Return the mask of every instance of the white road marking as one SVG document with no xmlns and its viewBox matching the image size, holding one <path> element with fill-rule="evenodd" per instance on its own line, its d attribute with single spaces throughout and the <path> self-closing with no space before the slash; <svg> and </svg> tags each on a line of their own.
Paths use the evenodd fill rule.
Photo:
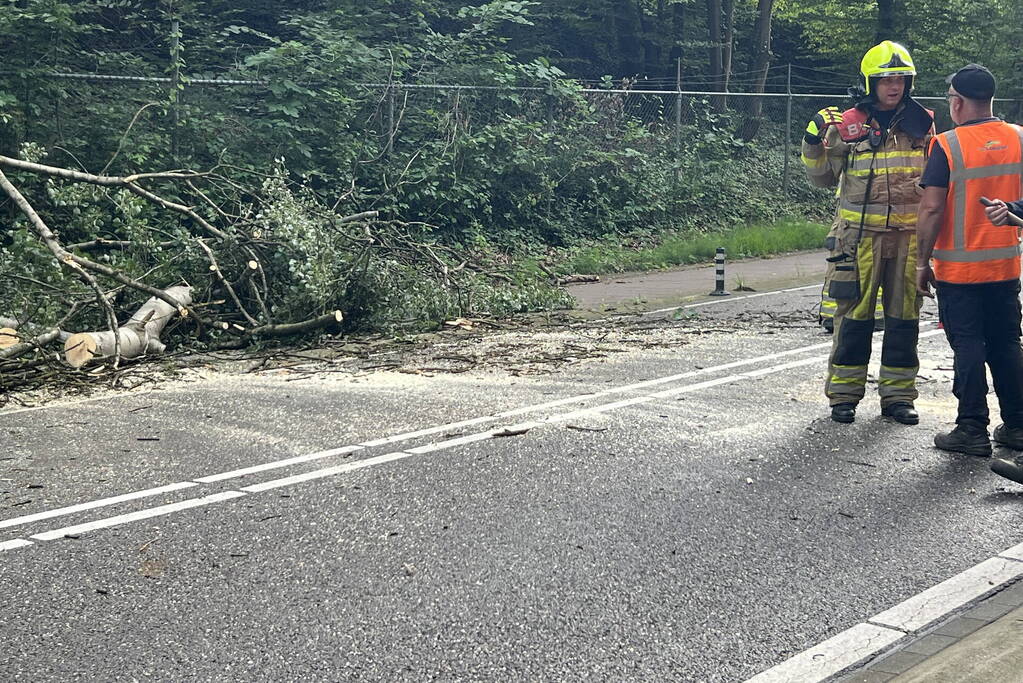
<svg viewBox="0 0 1023 683">
<path fill-rule="evenodd" d="M 136 521 L 164 515 L 245 496 L 246 494 L 240 491 L 227 491 L 199 498 L 192 499 L 143 510 L 82 524 L 62 528 L 34 535 L 29 538 L 45 541 L 58 539 L 70 535 L 74 536 L 95 530 L 124 524 Z"/>
<path fill-rule="evenodd" d="M 5 528 L 160 494 L 202 483 L 213 483 L 351 452 L 366 447 L 394 443 L 420 436 L 449 431 L 467 426 L 471 426 L 550 407 L 555 407 L 684 379 L 830 347 L 830 341 L 787 350 L 631 384 L 506 411 L 496 414 L 433 427 L 315 453 L 196 478 L 188 482 L 183 482 L 30 515 L 0 521 L 0 528 Z M 816 356 L 811 358 L 668 390 L 545 418 L 542 423 L 553 423 L 601 413 L 662 398 L 695 391 L 748 378 L 757 377 L 795 367 L 821 362 L 822 357 Z M 457 445 L 490 438 L 489 434 L 505 427 L 439 444 L 428 444 L 408 451 L 417 454 L 430 452 Z M 941 329 L 920 333 L 920 339 L 940 334 Z"/>
<path fill-rule="evenodd" d="M 503 432 L 514 432 L 523 430 L 527 431 L 541 426 L 540 422 L 528 422 L 519 424 L 500 427 L 482 432 L 463 436 L 414 448 L 406 449 L 409 454 L 423 454 L 492 438 Z"/>
<path fill-rule="evenodd" d="M 241 488 L 240 490 L 247 493 L 256 493 L 341 474 L 360 469 L 413 456 L 411 452 L 399 451 L 370 458 L 363 460 L 283 478 Z"/>
<path fill-rule="evenodd" d="M 861 623 L 747 680 L 746 683 L 814 683 L 825 679 L 892 645 L 907 634 L 900 631 L 871 624 Z"/>
<path fill-rule="evenodd" d="M 584 416 L 602 413 L 617 409 L 645 403 L 654 400 L 654 396 L 641 396 L 592 407 L 586 408 L 571 412 L 547 417 L 544 421 L 550 423 L 562 422 L 568 420 Z"/>
<path fill-rule="evenodd" d="M 691 385 L 664 390 L 651 395 L 651 398 L 666 398 L 678 395 L 684 393 L 690 393 L 704 389 L 725 384 L 733 383 L 744 379 L 745 375 L 731 375 L 724 377 L 714 379 Z M 811 361 L 817 363 L 821 362 L 821 358 L 815 358 Z"/>
<path fill-rule="evenodd" d="M 993 557 L 869 619 L 871 623 L 911 632 L 924 628 L 952 611 L 978 598 L 1005 583 L 1023 575 L 1023 565 L 1020 561 L 998 557 Z"/>
<path fill-rule="evenodd" d="M 0 521 L 0 528 L 5 528 L 25 524 L 50 518 L 72 514 L 93 509 L 117 504 L 133 500 L 157 495 L 197 486 L 197 483 L 189 481 L 176 483 L 136 492 L 116 496 L 28 515 L 8 519 Z"/>
<path fill-rule="evenodd" d="M 556 407 L 685 379 L 817 350 L 831 346 L 831 342 L 826 342 L 741 360 L 645 381 L 518 408 L 494 414 L 395 435 L 307 455 L 275 461 L 249 467 L 194 478 L 189 481 L 117 496 L 87 503 L 0 521 L 0 528 L 8 527 L 110 505 L 163 493 L 175 487 L 184 488 L 200 483 L 213 483 L 230 479 L 350 452 L 357 449 L 397 443 L 419 437 L 452 431 L 544 409 Z M 651 400 L 650 398 L 630 399 L 631 403 L 618 402 L 601 408 L 595 412 L 602 412 L 623 406 Z M 571 419 L 584 414 L 594 413 L 593 408 L 564 415 L 563 419 Z M 814 357 L 813 362 L 819 362 L 819 357 Z"/>
<path fill-rule="evenodd" d="M 668 308 L 659 309 L 642 313 L 641 315 L 646 316 L 685 309 L 700 307 L 755 298 L 777 294 L 807 290 L 808 289 L 821 289 L 823 284 L 814 284 L 805 286 L 760 292 L 753 294 L 723 298 L 689 304 L 673 306 Z"/>
<path fill-rule="evenodd" d="M 33 545 L 33 542 L 22 539 L 15 539 L 4 542 L 0 542 L 0 552 L 21 548 Z"/>
<path fill-rule="evenodd" d="M 1023 543 L 905 601 L 751 679 L 748 683 L 765 683 L 777 681 L 810 682 L 822 680 L 888 647 L 912 631 L 918 630 L 1003 584 L 1023 575 Z M 822 357 L 817 356 L 728 376 L 548 417 L 540 421 L 502 427 L 418 447 L 249 486 L 237 491 L 228 491 L 37 534 L 29 538 L 48 541 L 234 499 L 248 494 L 267 491 L 492 438 L 502 431 L 538 427 L 586 415 L 606 412 L 684 393 L 688 393 L 821 362 Z M 383 444 L 460 427 L 480 424 L 504 416 L 572 403 L 626 390 L 625 386 L 609 390 L 577 396 L 423 430 L 223 473 L 185 482 L 0 522 L 0 528 L 195 486 L 196 482 L 209 483 L 359 450 L 364 447 Z M 629 385 L 633 388 L 645 387 L 831 346 L 824 343 Z M 34 545 L 24 538 L 0 543 L 0 552 Z M 920 333 L 920 339 L 942 334 L 942 329 Z"/>
<path fill-rule="evenodd" d="M 999 557 L 1003 557 L 1023 561 L 1023 543 L 1022 543 L 999 553 Z"/>
<path fill-rule="evenodd" d="M 422 436 L 427 436 L 446 431 L 452 431 L 466 427 L 478 425 L 493 420 L 494 416 L 485 416 L 480 417 L 404 433 L 369 441 L 358 444 L 364 447 L 372 447 L 390 444 Z"/>
<path fill-rule="evenodd" d="M 239 469 L 194 479 L 193 482 L 204 483 L 211 483 L 244 476 L 297 464 L 323 459 L 337 455 L 346 454 L 361 450 L 364 446 L 352 445 L 319 452 Z"/>
</svg>

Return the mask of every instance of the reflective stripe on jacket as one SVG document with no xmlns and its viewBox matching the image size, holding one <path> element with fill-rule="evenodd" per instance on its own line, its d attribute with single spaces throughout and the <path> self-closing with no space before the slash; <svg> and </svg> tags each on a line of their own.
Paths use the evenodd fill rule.
<svg viewBox="0 0 1023 683">
<path fill-rule="evenodd" d="M 937 136 L 933 142 L 940 145 L 947 156 L 950 172 L 948 193 L 943 220 L 933 251 L 935 280 L 963 284 L 1014 280 L 1020 278 L 1020 255 L 1019 230 L 1009 226 L 994 226 L 988 218 L 979 200 L 981 196 L 1010 200 L 1023 194 L 1023 128 L 1000 121 L 992 121 L 957 128 Z"/>
<path fill-rule="evenodd" d="M 812 145 L 803 140 L 801 156 L 809 181 L 816 187 L 839 186 L 838 193 L 840 200 L 838 210 L 839 229 L 850 227 L 858 229 L 862 218 L 865 231 L 911 230 L 915 228 L 921 191 L 918 185 L 926 160 L 926 152 L 931 139 L 931 132 L 922 138 L 913 138 L 902 129 L 899 124 L 904 104 L 900 104 L 884 142 L 875 153 L 867 139 L 857 142 L 844 142 L 836 126 L 828 127 L 822 144 Z M 870 197 L 865 197 L 870 175 Z"/>
</svg>

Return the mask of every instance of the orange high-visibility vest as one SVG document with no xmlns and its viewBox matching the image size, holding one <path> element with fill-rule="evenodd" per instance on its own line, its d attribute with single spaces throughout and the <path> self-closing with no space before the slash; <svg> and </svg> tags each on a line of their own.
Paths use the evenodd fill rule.
<svg viewBox="0 0 1023 683">
<path fill-rule="evenodd" d="M 1011 226 L 994 226 L 988 218 L 979 200 L 981 196 L 1013 202 L 1023 195 L 1023 131 L 1020 127 L 999 121 L 963 126 L 936 136 L 931 144 L 940 144 L 949 162 L 950 180 L 943 222 L 933 252 L 935 280 L 951 283 L 975 283 L 1007 281 L 1021 278 L 1019 231 Z"/>
</svg>

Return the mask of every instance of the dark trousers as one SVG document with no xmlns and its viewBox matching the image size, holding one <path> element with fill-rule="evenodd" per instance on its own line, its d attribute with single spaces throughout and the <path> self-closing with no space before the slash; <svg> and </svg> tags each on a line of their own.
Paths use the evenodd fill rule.
<svg viewBox="0 0 1023 683">
<path fill-rule="evenodd" d="M 953 393 L 958 400 L 957 424 L 985 428 L 990 423 L 986 397 L 988 392 L 985 364 L 990 368 L 1003 422 L 1010 427 L 1023 427 L 1023 350 L 1020 345 L 1021 327 L 1020 280 L 1004 282 L 969 284 L 936 283 L 939 316 L 954 354 L 954 370 Z"/>
</svg>

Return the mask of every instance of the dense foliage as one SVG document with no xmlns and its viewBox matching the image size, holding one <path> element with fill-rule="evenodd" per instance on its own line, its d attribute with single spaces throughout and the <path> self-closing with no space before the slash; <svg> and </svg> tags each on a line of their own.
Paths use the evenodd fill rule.
<svg viewBox="0 0 1023 683">
<path fill-rule="evenodd" d="M 548 245 L 574 245 L 625 234 L 630 241 L 670 232 L 704 232 L 791 216 L 818 218 L 827 212 L 828 198 L 796 181 L 780 192 L 784 137 L 799 135 L 778 125 L 783 109 L 754 107 L 749 100 L 692 98 L 583 92 L 580 78 L 600 82 L 599 87 L 675 88 L 676 68 L 689 89 L 724 84 L 741 89 L 763 74 L 760 86 L 777 89 L 780 71 L 761 70 L 758 17 L 771 2 L 640 0 L 494 1 L 470 4 L 465 0 L 306 0 L 298 3 L 173 0 L 0 0 L 0 155 L 36 157 L 50 164 L 114 175 L 179 167 L 288 171 L 288 184 L 263 188 L 287 213 L 308 264 L 288 270 L 302 315 L 335 306 L 366 311 L 364 320 L 430 320 L 471 310 L 497 309 L 508 288 L 482 282 L 469 300 L 424 293 L 389 318 L 381 312 L 417 289 L 415 265 L 382 262 L 361 282 L 339 287 L 323 268 L 352 256 L 326 238 L 292 193 L 308 193 L 341 214 L 373 209 L 412 226 L 419 236 L 478 254 L 541 252 Z M 920 88 L 937 89 L 937 77 L 973 56 L 960 28 L 984 46 L 984 60 L 1009 76 L 1019 66 L 1003 26 L 1017 26 L 1020 10 L 1012 1 L 959 3 L 913 0 L 850 9 L 828 0 L 810 8 L 779 0 L 773 15 L 773 62 L 797 64 L 796 77 L 835 93 L 851 83 L 859 53 L 892 27 L 900 27 L 926 72 Z M 30 198 L 67 243 L 102 237 L 135 241 L 137 248 L 105 256 L 129 273 L 193 278 L 202 258 L 163 258 L 158 246 L 186 229 L 173 219 L 123 193 L 22 179 L 38 191 Z M 51 261 L 23 229 L 7 235 L 0 268 L 32 275 Z M 511 280 L 533 293 L 513 299 L 511 310 L 557 304 L 525 270 Z M 473 88 L 409 89 L 402 84 L 462 84 Z M 150 80 L 116 81 L 82 78 L 91 73 Z M 235 196 L 217 198 L 241 206 L 248 198 L 240 186 Z M 212 78 L 245 81 L 234 85 L 204 83 Z M 22 288 L 7 278 L 0 287 Z"/>
</svg>

